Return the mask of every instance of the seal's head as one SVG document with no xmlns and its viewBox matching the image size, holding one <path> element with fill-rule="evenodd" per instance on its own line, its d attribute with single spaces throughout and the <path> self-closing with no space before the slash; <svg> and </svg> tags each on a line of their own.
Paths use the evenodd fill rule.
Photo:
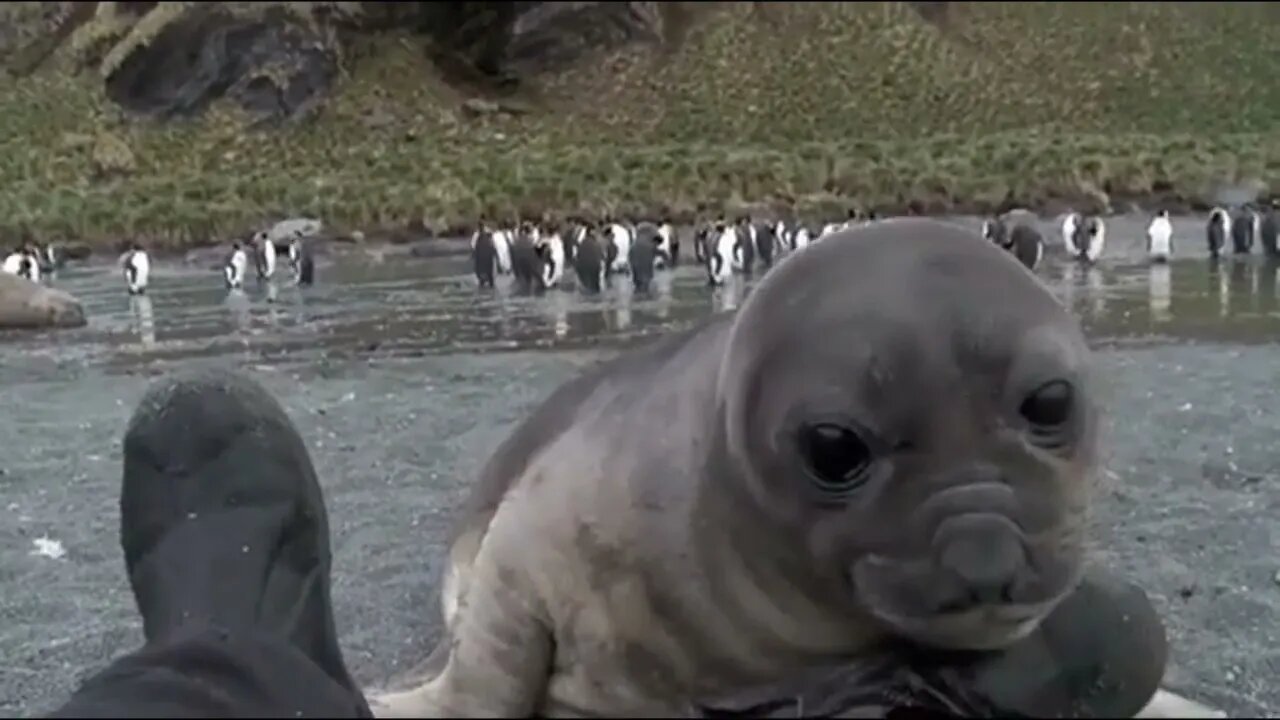
<svg viewBox="0 0 1280 720">
<path fill-rule="evenodd" d="M 895 219 L 840 232 L 795 254 L 764 278 L 734 320 L 717 387 L 722 445 L 734 461 L 733 483 L 758 519 L 780 528 L 790 547 L 769 549 L 786 556 L 788 575 L 826 602 L 916 641 L 954 649 L 996 649 L 1024 636 L 1075 586 L 1081 571 L 1084 524 L 1096 462 L 1097 415 L 1087 347 L 1079 325 L 1041 283 L 1012 257 L 969 230 L 930 219 Z"/>
</svg>

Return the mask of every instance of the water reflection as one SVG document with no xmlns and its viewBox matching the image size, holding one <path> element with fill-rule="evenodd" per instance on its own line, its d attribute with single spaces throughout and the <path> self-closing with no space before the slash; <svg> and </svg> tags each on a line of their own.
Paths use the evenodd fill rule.
<svg viewBox="0 0 1280 720">
<path fill-rule="evenodd" d="M 1071 261 L 1067 263 L 1063 269 L 1062 282 L 1060 286 L 1061 298 L 1065 304 L 1090 317 L 1101 317 L 1106 311 L 1105 278 L 1101 269 L 1095 265 Z"/>
<path fill-rule="evenodd" d="M 464 257 L 393 260 L 390 254 L 382 264 L 351 257 L 326 268 L 325 283 L 301 291 L 282 281 L 228 293 L 216 272 L 162 265 L 148 295 L 127 301 L 113 267 L 71 267 L 58 283 L 81 299 L 93 320 L 88 329 L 59 334 L 67 345 L 106 355 L 112 363 L 131 366 L 155 361 L 214 356 L 243 349 L 264 362 L 311 362 L 330 353 L 419 355 L 425 353 L 505 351 L 526 348 L 565 348 L 631 344 L 634 339 L 688 326 L 714 313 L 739 309 L 759 278 L 734 277 L 723 287 L 709 288 L 703 270 L 690 264 L 656 274 L 650 292 L 635 293 L 628 277 L 616 277 L 599 296 L 585 296 L 570 276 L 563 287 L 538 295 L 516 295 L 507 281 L 493 289 L 478 290 Z M 1050 257 L 1037 272 L 1080 321 L 1093 342 L 1129 339 L 1147 342 L 1196 341 L 1271 342 L 1280 337 L 1280 301 L 1277 262 L 1257 256 L 1220 260 L 1182 256 L 1168 264 L 1149 264 L 1142 256 L 1087 265 Z M 37 338 L 0 345 L 0 363 L 3 354 L 47 342 Z"/>
<path fill-rule="evenodd" d="M 554 336 L 558 339 L 563 339 L 568 336 L 570 328 L 569 316 L 573 303 L 573 297 L 567 292 L 557 289 L 547 293 L 545 305 L 545 312 L 550 318 Z"/>
<path fill-rule="evenodd" d="M 1254 297 L 1252 290 L 1255 285 L 1251 264 L 1234 257 L 1230 262 L 1229 271 L 1226 275 L 1226 284 L 1220 315 L 1223 319 L 1237 313 L 1249 312 L 1252 308 L 1252 301 Z"/>
<path fill-rule="evenodd" d="M 1200 341 L 1273 342 L 1280 334 L 1280 311 L 1277 296 L 1277 262 L 1259 257 L 1226 258 L 1214 263 L 1211 259 L 1177 261 L 1166 265 L 1137 265 L 1113 268 L 1103 288 L 1108 300 L 1107 312 L 1100 314 L 1092 312 L 1087 294 L 1078 294 L 1072 307 L 1093 338 L 1151 337 L 1156 334 L 1165 339 L 1184 338 Z M 1064 299 L 1068 298 L 1070 289 L 1064 286 Z"/>
<path fill-rule="evenodd" d="M 606 301 L 598 296 L 587 300 L 585 307 L 573 314 L 573 333 L 575 337 L 593 338 L 607 336 L 611 329 L 610 314 Z"/>
<path fill-rule="evenodd" d="M 1280 269 L 1275 259 L 1265 259 L 1260 263 L 1255 275 L 1256 281 L 1256 290 L 1255 295 L 1257 299 L 1259 313 L 1263 315 L 1270 315 L 1276 312 L 1277 285 L 1276 280 L 1277 273 Z"/>
<path fill-rule="evenodd" d="M 634 286 L 629 278 L 617 278 L 613 284 L 615 301 L 615 311 L 614 322 L 611 328 L 614 332 L 628 330 L 632 324 L 632 303 L 635 293 Z"/>
<path fill-rule="evenodd" d="M 733 275 L 722 285 L 712 289 L 713 299 L 713 307 L 716 312 L 731 311 L 736 309 L 741 301 L 742 285 L 746 282 L 741 276 Z"/>
<path fill-rule="evenodd" d="M 492 299 L 492 310 L 489 314 L 495 318 L 498 332 L 500 337 L 509 337 L 511 333 L 511 318 L 515 313 L 513 292 L 510 284 L 496 282 L 494 287 L 487 290 L 478 290 L 483 294 L 488 294 Z"/>
<path fill-rule="evenodd" d="M 674 274 L 669 272 L 660 272 L 655 276 L 653 285 L 656 298 L 655 313 L 660 320 L 666 320 L 670 317 L 674 282 Z"/>
<path fill-rule="evenodd" d="M 1211 258 L 1208 262 L 1208 272 L 1207 279 L 1209 283 L 1209 291 L 1215 299 L 1219 317 L 1225 317 L 1228 310 L 1227 297 L 1229 293 L 1229 283 L 1228 274 L 1222 271 L 1222 261 L 1218 258 Z"/>
<path fill-rule="evenodd" d="M 228 291 L 224 304 L 229 312 L 232 327 L 238 332 L 244 333 L 249 331 L 251 327 L 251 306 L 249 298 L 243 290 L 236 288 Z"/>
<path fill-rule="evenodd" d="M 1161 323 L 1169 322 L 1172 317 L 1171 309 L 1172 293 L 1172 268 L 1167 263 L 1155 263 L 1150 266 L 1148 279 L 1149 285 L 1150 311 L 1154 322 Z"/>
<path fill-rule="evenodd" d="M 138 336 L 143 347 L 151 347 L 155 345 L 156 339 L 153 304 L 151 298 L 145 295 L 130 296 L 130 307 Z"/>
</svg>

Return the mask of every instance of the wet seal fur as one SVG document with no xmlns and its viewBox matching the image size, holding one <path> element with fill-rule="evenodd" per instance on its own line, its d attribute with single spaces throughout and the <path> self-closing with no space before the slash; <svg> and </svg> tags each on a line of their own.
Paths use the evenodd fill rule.
<svg viewBox="0 0 1280 720">
<path fill-rule="evenodd" d="M 783 680 L 799 670 L 870 654 L 895 637 L 950 650 L 1004 649 L 1030 634 L 1077 585 L 1082 573 L 1087 512 L 1097 465 L 1097 416 L 1088 349 L 1078 324 L 1046 288 L 1013 257 L 970 229 L 915 217 L 862 225 L 797 252 L 765 276 L 740 310 L 600 366 L 557 390 L 499 447 L 485 468 L 454 533 L 442 589 L 446 636 L 424 666 L 424 682 L 404 692 L 369 695 L 378 716 L 678 716 L 702 699 Z"/>
</svg>

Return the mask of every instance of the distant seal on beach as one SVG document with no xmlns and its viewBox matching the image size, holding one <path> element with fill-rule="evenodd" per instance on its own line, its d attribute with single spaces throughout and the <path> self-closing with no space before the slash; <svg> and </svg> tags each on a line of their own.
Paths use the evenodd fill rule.
<svg viewBox="0 0 1280 720">
<path fill-rule="evenodd" d="M 87 317 L 81 302 L 64 291 L 44 286 L 20 276 L 6 272 L 0 272 L 0 330 L 84 327 L 87 323 Z"/>
<path fill-rule="evenodd" d="M 997 649 L 1026 637 L 1076 587 L 1082 572 L 1085 519 L 1098 460 L 1097 417 L 1089 352 L 1079 325 L 1050 292 L 1011 257 L 972 231 L 931 219 L 892 219 L 839 232 L 838 241 L 815 243 L 766 274 L 736 314 L 717 314 L 698 327 L 601 365 L 558 389 L 500 445 L 485 467 L 453 534 L 441 594 L 446 636 L 426 663 L 425 682 L 403 693 L 371 694 L 379 716 L 677 716 L 695 700 L 783 678 L 800 668 L 858 656 L 891 637 L 943 648 Z"/>
</svg>

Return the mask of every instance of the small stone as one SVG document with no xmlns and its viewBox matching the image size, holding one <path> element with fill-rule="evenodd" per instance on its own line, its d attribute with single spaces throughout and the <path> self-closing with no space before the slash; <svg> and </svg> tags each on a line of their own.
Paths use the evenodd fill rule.
<svg viewBox="0 0 1280 720">
<path fill-rule="evenodd" d="M 1277 570 L 1273 576 L 1273 581 L 1275 584 L 1280 585 L 1280 570 Z"/>
<path fill-rule="evenodd" d="M 250 545 L 246 545 L 242 546 L 242 553 L 248 554 L 246 553 L 248 553 L 250 549 Z"/>
<path fill-rule="evenodd" d="M 494 102 L 480 98 L 470 98 L 462 103 L 461 107 L 464 113 L 472 117 L 477 117 L 485 115 L 491 115 L 499 112 L 500 106 Z"/>
</svg>

